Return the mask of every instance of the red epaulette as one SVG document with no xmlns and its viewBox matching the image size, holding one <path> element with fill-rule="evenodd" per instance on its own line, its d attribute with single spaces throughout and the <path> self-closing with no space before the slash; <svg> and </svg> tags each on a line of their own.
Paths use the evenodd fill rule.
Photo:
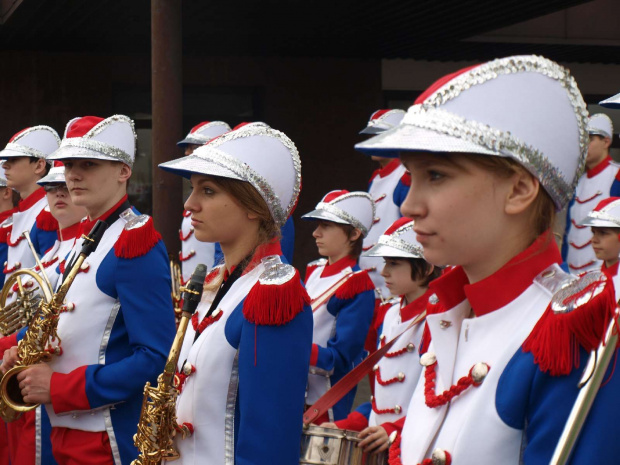
<svg viewBox="0 0 620 465">
<path fill-rule="evenodd" d="M 354 272 L 350 278 L 341 286 L 336 291 L 334 295 L 337 298 L 343 300 L 351 299 L 363 292 L 375 289 L 375 285 L 370 278 L 367 270 L 361 270 L 363 271 Z"/>
<path fill-rule="evenodd" d="M 310 276 L 318 267 L 323 266 L 327 264 L 327 260 L 323 258 L 321 259 L 315 260 L 307 264 L 305 276 L 305 282 L 307 283 L 308 280 Z"/>
<path fill-rule="evenodd" d="M 614 289 L 612 281 L 599 271 L 593 271 L 582 276 L 559 289 L 554 295 L 547 309 L 523 344 L 523 350 L 533 354 L 535 362 L 542 371 L 554 376 L 566 375 L 579 365 L 579 345 L 589 352 L 595 350 L 600 344 L 610 323 L 613 319 L 616 306 Z"/>
<path fill-rule="evenodd" d="M 146 215 L 140 215 L 127 222 L 114 247 L 116 257 L 129 259 L 139 257 L 148 253 L 161 239 L 161 235 L 155 230 L 152 218 Z"/>
<path fill-rule="evenodd" d="M 36 219 L 36 225 L 38 229 L 45 231 L 57 231 L 59 228 L 58 222 L 47 208 L 44 208 L 39 214 Z"/>
<path fill-rule="evenodd" d="M 288 323 L 298 314 L 302 312 L 305 305 L 309 305 L 311 300 L 301 282 L 299 273 L 294 267 L 280 263 L 277 267 L 267 270 L 261 274 L 258 281 L 251 289 L 243 304 L 243 314 L 248 321 L 257 325 L 283 325 Z"/>
<path fill-rule="evenodd" d="M 401 183 L 406 186 L 409 187 L 411 186 L 411 175 L 409 172 L 405 172 L 402 176 L 400 180 Z"/>
</svg>

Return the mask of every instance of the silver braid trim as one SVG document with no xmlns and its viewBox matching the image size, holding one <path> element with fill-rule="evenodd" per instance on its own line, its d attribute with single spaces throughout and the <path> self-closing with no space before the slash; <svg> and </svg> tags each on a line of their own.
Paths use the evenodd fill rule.
<svg viewBox="0 0 620 465">
<path fill-rule="evenodd" d="M 589 120 L 589 116 L 586 105 L 575 81 L 567 69 L 548 59 L 532 55 L 523 55 L 494 60 L 479 66 L 451 80 L 424 101 L 420 106 L 425 110 L 435 109 L 470 88 L 496 78 L 500 75 L 514 74 L 524 72 L 536 72 L 558 81 L 567 92 L 567 96 L 573 107 L 579 131 L 581 157 L 574 178 L 568 182 L 555 168 L 552 173 L 546 171 L 552 166 L 543 154 L 512 137 L 508 133 L 474 122 L 475 131 L 472 135 L 466 130 L 460 130 L 449 125 L 426 128 L 472 141 L 492 150 L 502 150 L 503 154 L 519 160 L 528 159 L 526 169 L 534 168 L 533 174 L 541 177 L 541 182 L 559 206 L 565 205 L 570 199 L 585 168 L 585 161 L 589 139 L 586 128 Z M 402 123 L 418 125 L 410 122 L 410 115 L 415 120 L 419 110 L 414 110 L 415 106 L 408 111 Z M 451 128 L 455 134 L 448 132 Z"/>
</svg>

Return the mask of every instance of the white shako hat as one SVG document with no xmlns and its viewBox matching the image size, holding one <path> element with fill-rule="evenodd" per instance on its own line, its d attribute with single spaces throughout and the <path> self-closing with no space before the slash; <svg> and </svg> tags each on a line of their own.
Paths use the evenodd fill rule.
<svg viewBox="0 0 620 465">
<path fill-rule="evenodd" d="M 613 139 L 613 124 L 610 118 L 605 114 L 601 113 L 597 113 L 590 117 L 587 126 L 587 131 L 589 135 L 597 135 L 608 138 Z"/>
<path fill-rule="evenodd" d="M 620 108 L 620 93 L 599 102 L 599 105 L 603 106 L 603 107 L 616 109 Z"/>
<path fill-rule="evenodd" d="M 136 152 L 136 134 L 133 120 L 124 115 L 115 115 L 104 119 L 100 117 L 88 116 L 74 118 L 67 124 L 62 142 L 59 147 L 47 160 L 90 159 L 96 159 L 122 162 L 131 167 L 134 163 Z"/>
<path fill-rule="evenodd" d="M 368 122 L 367 127 L 360 131 L 360 134 L 369 134 L 374 135 L 379 134 L 398 125 L 406 114 L 404 110 L 398 109 L 382 109 L 374 112 L 371 116 Z"/>
<path fill-rule="evenodd" d="M 52 167 L 49 171 L 47 175 L 37 181 L 37 185 L 38 184 L 42 186 L 47 184 L 66 183 L 65 174 L 65 168 L 61 161 L 54 161 Z"/>
<path fill-rule="evenodd" d="M 0 151 L 0 159 L 6 159 L 14 157 L 21 157 L 25 156 L 46 159 L 53 152 L 58 149 L 61 140 L 55 130 L 50 127 L 41 125 L 24 129 L 13 136 L 9 141 L 4 150 Z"/>
<path fill-rule="evenodd" d="M 296 146 L 285 134 L 266 125 L 248 125 L 226 133 L 197 148 L 191 155 L 160 164 L 159 167 L 167 171 L 189 178 L 194 174 L 210 175 L 249 182 L 264 199 L 277 225 L 281 227 L 286 221 L 296 205 L 301 185 L 301 163 Z"/>
<path fill-rule="evenodd" d="M 375 257 L 414 258 L 424 259 L 422 246 L 416 239 L 416 234 L 413 229 L 414 225 L 414 220 L 405 217 L 401 217 L 392 224 L 379 238 L 376 245 L 367 251 L 362 253 L 362 256 Z"/>
<path fill-rule="evenodd" d="M 599 227 L 603 227 L 620 228 L 620 197 L 610 197 L 599 202 L 595 209 L 588 214 L 588 216 L 579 223 L 580 226 Z"/>
<path fill-rule="evenodd" d="M 587 127 L 588 112 L 576 82 L 566 69 L 554 62 L 539 56 L 526 55 L 503 58 L 465 69 L 442 78 L 425 91 L 410 108 L 399 126 L 358 144 L 354 148 L 372 155 L 393 156 L 394 151 L 471 153 L 512 158 L 523 166 L 540 181 L 559 209 L 566 205 L 571 198 L 584 167 L 588 143 Z"/>
<path fill-rule="evenodd" d="M 318 219 L 325 220 L 341 224 L 347 224 L 352 226 L 361 230 L 363 237 L 366 237 L 373 224 L 375 215 L 375 205 L 371 196 L 365 192 L 350 192 L 346 190 L 335 190 L 326 194 L 323 198 L 316 206 L 314 210 L 302 216 L 303 219 Z"/>
<path fill-rule="evenodd" d="M 200 123 L 192 128 L 185 138 L 177 143 L 178 146 L 183 146 L 189 144 L 202 145 L 210 140 L 223 134 L 231 130 L 230 126 L 226 123 L 222 121 L 206 121 Z"/>
</svg>

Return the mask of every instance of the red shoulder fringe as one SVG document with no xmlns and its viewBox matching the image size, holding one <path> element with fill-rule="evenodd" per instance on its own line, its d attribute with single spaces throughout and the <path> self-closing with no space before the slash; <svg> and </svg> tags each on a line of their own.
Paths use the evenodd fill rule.
<svg viewBox="0 0 620 465">
<path fill-rule="evenodd" d="M 539 366 L 541 370 L 553 376 L 568 375 L 579 363 L 579 344 L 587 351 L 595 350 L 600 344 L 614 314 L 616 305 L 613 284 L 607 278 L 603 291 L 571 312 L 554 314 L 550 304 L 524 343 L 523 350 L 533 354 L 535 363 Z M 596 281 L 574 295 L 570 299 L 576 299 L 587 295 L 600 285 L 600 281 Z"/>
<path fill-rule="evenodd" d="M 363 292 L 376 289 L 375 288 L 374 284 L 370 278 L 367 271 L 365 270 L 356 272 L 339 288 L 335 291 L 335 297 L 342 300 L 351 299 Z"/>
<path fill-rule="evenodd" d="M 142 226 L 131 229 L 124 229 L 114 246 L 115 254 L 117 257 L 130 259 L 142 256 L 149 252 L 157 243 L 161 239 L 161 235 L 154 228 L 153 220 L 150 216 L 148 221 Z"/>
<path fill-rule="evenodd" d="M 258 282 L 253 286 L 245 300 L 243 306 L 243 312 L 246 319 L 252 323 L 259 325 L 283 325 L 288 323 L 299 313 L 303 311 L 304 305 L 308 305 L 311 300 L 301 282 L 299 273 L 296 269 L 294 276 L 288 281 L 282 284 L 266 284 Z"/>
<path fill-rule="evenodd" d="M 59 227 L 57 220 L 53 216 L 49 210 L 43 209 L 39 214 L 36 219 L 36 225 L 38 229 L 45 231 L 57 231 Z"/>
</svg>

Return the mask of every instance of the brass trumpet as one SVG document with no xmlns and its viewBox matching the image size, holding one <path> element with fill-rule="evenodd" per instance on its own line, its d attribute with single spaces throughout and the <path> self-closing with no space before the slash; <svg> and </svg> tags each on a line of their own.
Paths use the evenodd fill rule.
<svg viewBox="0 0 620 465">
<path fill-rule="evenodd" d="M 158 465 L 163 461 L 177 460 L 180 456 L 173 443 L 174 436 L 179 433 L 184 437 L 192 435 L 186 425 L 178 426 L 176 416 L 176 400 L 179 393 L 174 382 L 179 356 L 189 321 L 200 302 L 207 270 L 206 265 L 198 264 L 186 288 L 180 288 L 184 293 L 184 302 L 180 321 L 163 373 L 159 375 L 157 386 L 151 386 L 148 381 L 145 386 L 142 408 L 137 432 L 134 436 L 134 443 L 140 452 L 138 458 L 132 461 L 131 465 Z"/>
<path fill-rule="evenodd" d="M 42 300 L 49 304 L 52 297 L 53 289 L 30 238 L 29 232 L 25 230 L 22 234 L 26 240 L 34 257 L 41 274 L 32 269 L 21 269 L 11 274 L 0 292 L 0 333 L 5 336 L 12 334 L 27 325 Z M 17 285 L 16 296 L 15 300 L 7 304 L 7 299 L 12 295 L 14 286 Z M 26 278 L 25 283 L 22 278 Z"/>
<path fill-rule="evenodd" d="M 60 354 L 60 348 L 61 340 L 57 333 L 58 317 L 62 309 L 66 295 L 87 256 L 95 250 L 108 225 L 102 221 L 98 221 L 87 237 L 83 235 L 84 241 L 81 252 L 75 261 L 58 290 L 53 296 L 49 303 L 42 301 L 39 306 L 27 329 L 24 338 L 18 343 L 18 361 L 13 368 L 6 372 L 0 381 L 0 417 L 6 422 L 11 422 L 20 417 L 22 413 L 33 409 L 40 405 L 25 402 L 21 393 L 17 376 L 23 370 L 35 364 L 51 360 L 52 356 Z M 57 345 L 53 347 L 50 342 L 57 341 Z"/>
<path fill-rule="evenodd" d="M 171 294 L 174 310 L 176 323 L 178 324 L 181 317 L 182 310 L 181 308 L 182 294 L 181 296 L 182 288 L 182 273 L 180 265 L 172 259 L 170 259 L 171 287 Z"/>
</svg>

